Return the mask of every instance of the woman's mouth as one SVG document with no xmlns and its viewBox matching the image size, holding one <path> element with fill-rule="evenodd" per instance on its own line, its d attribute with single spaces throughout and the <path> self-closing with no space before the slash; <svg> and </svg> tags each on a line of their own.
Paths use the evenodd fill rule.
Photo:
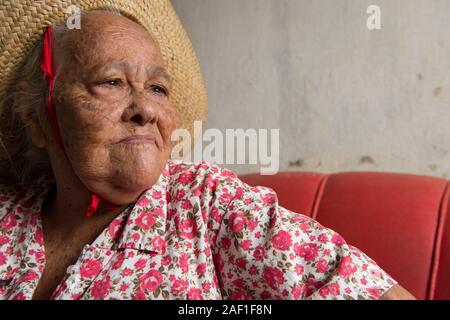
<svg viewBox="0 0 450 320">
<path fill-rule="evenodd" d="M 125 138 L 118 141 L 117 144 L 155 144 L 156 146 L 156 140 L 153 136 L 147 135 L 133 135 L 135 136 L 130 136 Z"/>
</svg>

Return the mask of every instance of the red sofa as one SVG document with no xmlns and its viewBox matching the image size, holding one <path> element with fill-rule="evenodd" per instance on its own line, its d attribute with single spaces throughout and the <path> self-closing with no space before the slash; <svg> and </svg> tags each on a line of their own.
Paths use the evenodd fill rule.
<svg viewBox="0 0 450 320">
<path fill-rule="evenodd" d="M 249 175 L 241 176 L 242 180 L 251 185 L 260 185 L 272 188 L 277 192 L 280 204 L 290 210 L 310 216 L 325 226 L 337 231 L 351 244 L 359 248 L 372 258 L 401 284 L 419 299 L 450 299 L 450 199 L 449 180 L 423 176 L 383 173 L 341 173 L 328 175 L 315 173 L 296 173 L 282 173 L 272 176 Z"/>
</svg>

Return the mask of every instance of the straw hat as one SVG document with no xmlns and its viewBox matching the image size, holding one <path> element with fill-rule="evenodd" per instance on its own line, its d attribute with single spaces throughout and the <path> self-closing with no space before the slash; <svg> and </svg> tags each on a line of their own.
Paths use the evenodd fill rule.
<svg viewBox="0 0 450 320">
<path fill-rule="evenodd" d="M 34 44 L 42 35 L 46 26 L 67 20 L 71 14 L 67 12 L 70 5 L 74 5 L 83 11 L 95 9 L 110 8 L 116 10 L 138 22 L 151 33 L 160 48 L 166 68 L 173 79 L 173 85 L 171 101 L 180 113 L 181 119 L 181 127 L 190 130 L 192 135 L 194 120 L 206 120 L 207 110 L 207 97 L 198 62 L 190 41 L 169 0 L 14 0 L 14 1 L 0 1 L 0 101 L 4 99 L 14 82 L 17 73 Z M 4 127 L 3 119 L 0 123 L 0 133 Z"/>
</svg>

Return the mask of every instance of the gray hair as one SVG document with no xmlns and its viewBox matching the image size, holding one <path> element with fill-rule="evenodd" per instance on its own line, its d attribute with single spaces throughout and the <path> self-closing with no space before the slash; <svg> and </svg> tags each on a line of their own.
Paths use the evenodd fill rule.
<svg viewBox="0 0 450 320">
<path fill-rule="evenodd" d="M 7 185 L 18 187 L 27 187 L 41 178 L 53 178 L 53 173 L 48 155 L 46 150 L 36 148 L 27 134 L 26 128 L 33 121 L 38 119 L 40 123 L 47 123 L 47 115 L 44 111 L 46 95 L 48 94 L 48 86 L 43 77 L 43 73 L 40 66 L 42 47 L 42 37 L 34 45 L 17 75 L 14 82 L 26 81 L 30 88 L 26 90 L 16 87 L 9 88 L 11 92 L 0 102 L 0 117 L 2 124 L 0 135 L 0 182 Z M 65 45 L 64 36 L 68 30 L 65 21 L 53 26 L 54 39 L 60 45 Z M 81 16 L 93 11 L 102 11 L 122 15 L 118 10 L 107 8 L 92 10 L 82 11 Z"/>
</svg>

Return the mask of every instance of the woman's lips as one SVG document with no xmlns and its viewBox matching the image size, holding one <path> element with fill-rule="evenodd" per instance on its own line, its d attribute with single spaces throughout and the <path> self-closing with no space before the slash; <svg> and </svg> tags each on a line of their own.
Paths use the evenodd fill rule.
<svg viewBox="0 0 450 320">
<path fill-rule="evenodd" d="M 120 140 L 120 141 L 116 142 L 119 144 L 155 144 L 156 146 L 156 140 L 153 136 L 143 135 L 133 135 L 135 136 L 130 136 Z"/>
</svg>

